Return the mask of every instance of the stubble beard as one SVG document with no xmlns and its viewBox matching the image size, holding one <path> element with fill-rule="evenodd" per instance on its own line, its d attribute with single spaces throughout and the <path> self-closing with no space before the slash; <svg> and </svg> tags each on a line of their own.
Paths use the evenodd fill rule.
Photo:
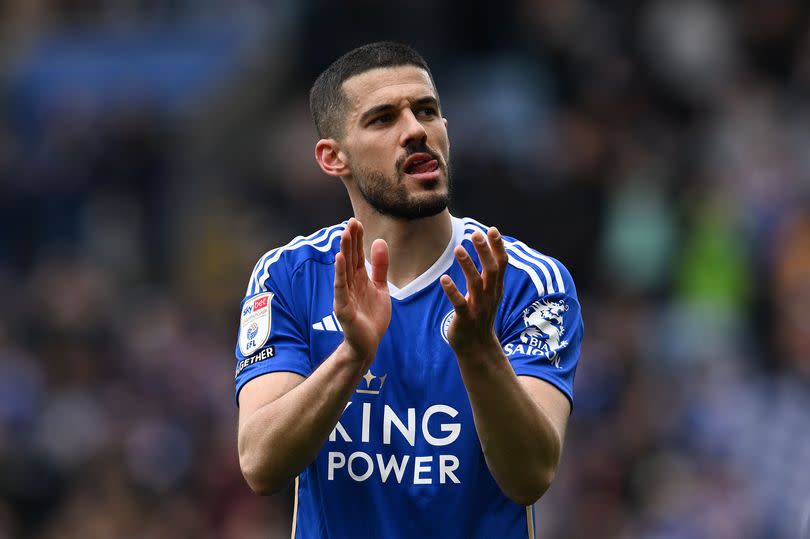
<svg viewBox="0 0 810 539">
<path fill-rule="evenodd" d="M 447 208 L 451 197 L 451 179 L 449 158 L 446 166 L 447 188 L 445 192 L 428 190 L 415 194 L 409 192 L 403 180 L 402 174 L 398 165 L 393 176 L 388 176 L 379 170 L 367 170 L 357 166 L 354 171 L 354 176 L 361 194 L 365 200 L 374 210 L 383 215 L 405 220 L 413 220 L 431 217 L 440 213 Z M 427 187 L 435 188 L 439 187 L 441 180 L 437 179 L 426 183 Z"/>
</svg>

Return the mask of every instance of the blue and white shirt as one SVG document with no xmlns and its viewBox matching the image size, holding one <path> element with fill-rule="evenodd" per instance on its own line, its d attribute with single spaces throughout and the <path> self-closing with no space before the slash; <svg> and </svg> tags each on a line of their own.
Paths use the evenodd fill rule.
<svg viewBox="0 0 810 539">
<path fill-rule="evenodd" d="M 487 467 L 474 425 L 471 408 L 455 357 L 445 334 L 454 311 L 438 280 L 447 272 L 464 295 L 467 283 L 452 251 L 462 243 L 478 267 L 482 267 L 470 239 L 473 232 L 487 229 L 475 220 L 454 218 L 452 238 L 442 255 L 425 273 L 401 289 L 389 284 L 392 301 L 392 318 L 374 360 L 317 457 L 297 478 L 295 512 L 293 518 L 294 538 L 334 538 L 525 538 L 534 536 L 534 509 L 515 504 L 501 492 Z M 236 354 L 236 395 L 249 380 L 270 372 L 289 371 L 308 377 L 343 341 L 341 326 L 333 312 L 334 261 L 345 222 L 296 239 L 265 254 L 255 266 L 244 298 Z M 496 332 L 515 373 L 548 380 L 573 402 L 572 388 L 584 329 L 573 278 L 559 261 L 541 254 L 514 238 L 503 236 L 510 260 L 505 275 L 504 294 L 495 322 Z"/>
</svg>

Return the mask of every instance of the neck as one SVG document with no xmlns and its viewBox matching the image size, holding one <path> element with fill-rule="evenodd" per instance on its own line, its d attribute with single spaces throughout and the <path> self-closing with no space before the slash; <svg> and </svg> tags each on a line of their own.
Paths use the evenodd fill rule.
<svg viewBox="0 0 810 539">
<path fill-rule="evenodd" d="M 445 250 L 452 236 L 452 223 L 450 214 L 447 209 L 434 216 L 415 220 L 402 220 L 379 214 L 375 210 L 355 208 L 355 216 L 364 225 L 364 248 L 366 253 L 370 252 L 371 245 L 374 239 L 381 238 L 387 242 L 389 250 L 389 260 L 388 281 L 400 289 L 405 286 L 432 266 Z"/>
</svg>

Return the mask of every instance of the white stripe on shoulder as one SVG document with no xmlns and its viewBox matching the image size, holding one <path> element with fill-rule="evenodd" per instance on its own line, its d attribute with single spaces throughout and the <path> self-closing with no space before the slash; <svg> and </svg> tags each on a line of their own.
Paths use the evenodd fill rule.
<svg viewBox="0 0 810 539">
<path fill-rule="evenodd" d="M 270 250 L 262 257 L 252 275 L 246 293 L 248 297 L 261 291 L 269 275 L 269 269 L 271 265 L 278 261 L 282 254 L 287 251 L 292 251 L 304 246 L 311 246 L 322 252 L 328 251 L 334 238 L 338 236 L 345 228 L 346 222 L 334 226 L 322 229 L 308 236 L 298 236 L 285 245 L 281 247 Z"/>
<path fill-rule="evenodd" d="M 477 228 L 485 234 L 489 228 L 474 219 L 470 218 L 463 218 L 464 226 L 468 228 L 472 227 Z"/>
<path fill-rule="evenodd" d="M 536 260 L 545 262 L 553 271 L 555 278 L 558 292 L 562 293 L 566 292 L 562 275 L 558 265 L 555 260 L 538 252 L 519 240 L 510 240 L 515 245 L 521 247 L 525 255 Z"/>
<path fill-rule="evenodd" d="M 253 290 L 256 275 L 266 256 L 267 256 L 271 253 L 269 252 L 264 255 L 257 261 L 251 274 L 246 292 L 246 298 L 256 294 Z"/>
<path fill-rule="evenodd" d="M 265 262 L 274 255 L 281 249 L 291 246 L 299 242 L 317 239 L 316 236 L 321 237 L 330 229 L 321 229 L 308 236 L 297 236 L 282 247 L 272 249 L 264 254 L 257 263 L 251 275 L 246 293 L 248 297 L 259 292 L 259 278 L 263 275 Z"/>
<path fill-rule="evenodd" d="M 523 261 L 541 270 L 545 278 L 545 281 L 547 285 L 548 294 L 553 294 L 555 290 L 553 284 L 551 275 L 543 263 L 531 257 L 520 249 L 518 247 L 518 242 L 507 240 L 504 241 L 507 251 L 517 258 L 519 258 Z"/>
<path fill-rule="evenodd" d="M 558 293 L 565 293 L 565 287 L 561 272 L 556 262 L 551 258 L 542 254 L 528 246 L 522 241 L 513 238 L 508 240 L 512 245 L 522 248 L 520 252 L 524 260 L 534 260 L 536 264 L 540 267 L 548 279 L 549 289 L 549 293 L 554 293 L 550 275 L 542 264 L 537 264 L 537 262 L 543 261 L 550 267 L 554 274 Z M 464 221 L 467 226 L 473 226 L 479 229 L 486 234 L 487 228 L 486 226 L 472 218 L 463 218 Z M 516 250 L 512 249 L 513 253 Z"/>
<path fill-rule="evenodd" d="M 537 272 L 535 267 L 525 263 L 522 259 L 515 255 L 515 248 L 509 244 L 505 242 L 506 251 L 514 256 L 509 256 L 508 263 L 513 266 L 522 270 L 527 273 L 535 286 L 540 296 L 546 295 L 546 289 L 542 279 Z M 475 230 L 465 229 L 465 233 L 462 240 L 470 239 Z M 551 278 L 547 271 L 543 268 L 549 279 Z"/>
</svg>

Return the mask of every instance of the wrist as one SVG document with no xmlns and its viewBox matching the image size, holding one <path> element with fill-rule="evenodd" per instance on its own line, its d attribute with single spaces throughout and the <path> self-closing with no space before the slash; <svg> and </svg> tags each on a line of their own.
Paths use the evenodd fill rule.
<svg viewBox="0 0 810 539">
<path fill-rule="evenodd" d="M 498 338 L 493 330 L 484 335 L 479 338 L 465 338 L 457 339 L 450 344 L 459 360 L 472 361 L 480 361 L 491 362 L 494 355 L 503 355 L 503 351 Z"/>
<path fill-rule="evenodd" d="M 344 338 L 344 339 L 337 347 L 333 355 L 336 361 L 340 364 L 345 366 L 354 371 L 360 372 L 364 371 L 371 362 L 376 354 L 376 349 L 372 352 L 364 351 L 357 348 Z"/>
</svg>

